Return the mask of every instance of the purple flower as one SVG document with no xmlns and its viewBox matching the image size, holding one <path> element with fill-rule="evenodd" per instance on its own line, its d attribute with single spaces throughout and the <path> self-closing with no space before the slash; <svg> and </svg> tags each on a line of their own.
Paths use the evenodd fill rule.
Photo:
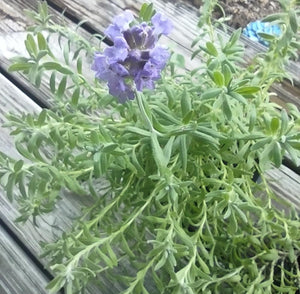
<svg viewBox="0 0 300 294">
<path fill-rule="evenodd" d="M 104 55 L 107 56 L 108 59 L 110 64 L 121 61 L 124 61 L 128 55 L 128 51 L 129 47 L 125 39 L 121 37 L 116 37 L 114 41 L 114 46 L 108 47 L 104 50 Z"/>
<path fill-rule="evenodd" d="M 160 35 L 160 34 L 167 35 L 171 32 L 172 28 L 173 27 L 171 22 L 165 17 L 160 13 L 156 13 L 151 19 L 151 21 L 154 27 L 155 34 Z"/>
<path fill-rule="evenodd" d="M 114 18 L 113 23 L 105 30 L 105 34 L 114 42 L 113 46 L 106 48 L 103 53 L 96 53 L 94 59 L 92 69 L 96 71 L 96 78 L 106 81 L 111 95 L 118 97 L 121 103 L 134 99 L 134 93 L 135 89 L 141 91 L 145 88 L 154 89 L 155 85 L 154 82 L 161 78 L 161 72 L 164 68 L 170 55 L 167 49 L 157 44 L 160 35 L 167 35 L 171 30 L 172 26 L 170 21 L 158 13 L 153 16 L 150 24 L 143 22 L 138 24 L 134 23 L 134 18 L 131 12 L 127 11 L 124 13 Z"/>
<path fill-rule="evenodd" d="M 134 18 L 133 14 L 129 11 L 127 10 L 122 14 L 117 16 L 113 19 L 113 23 L 103 32 L 114 41 L 115 38 L 118 37 L 122 36 L 122 33 L 123 31 L 128 29 L 129 28 L 129 24 L 134 20 Z"/>
</svg>

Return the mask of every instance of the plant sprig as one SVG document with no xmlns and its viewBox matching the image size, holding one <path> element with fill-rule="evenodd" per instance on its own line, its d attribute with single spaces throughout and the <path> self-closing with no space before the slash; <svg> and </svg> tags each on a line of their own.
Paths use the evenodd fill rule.
<svg viewBox="0 0 300 294">
<path fill-rule="evenodd" d="M 0 153 L 0 178 L 9 198 L 18 200 L 21 215 L 19 222 L 51 212 L 66 189 L 83 197 L 91 197 L 91 205 L 82 207 L 82 214 L 73 224 L 73 228 L 52 243 L 44 244 L 44 254 L 55 277 L 47 286 L 51 294 L 64 287 L 67 294 L 80 293 L 93 281 L 101 290 L 108 282 L 118 281 L 119 293 L 266 293 L 295 291 L 300 284 L 298 259 L 300 244 L 299 216 L 292 208 L 286 213 L 272 205 L 277 198 L 268 185 L 263 172 L 272 165 L 279 167 L 286 153 L 298 164 L 300 155 L 300 112 L 291 105 L 289 112 L 269 101 L 268 89 L 271 83 L 284 76 L 283 65 L 293 51 L 298 25 L 297 14 L 287 17 L 287 12 L 275 17 L 285 26 L 291 37 L 271 40 L 270 50 L 259 57 L 266 63 L 259 70 L 255 60 L 253 67 L 241 68 L 243 49 L 239 42 L 241 31 L 237 31 L 226 41 L 214 31 L 211 2 L 206 0 L 204 7 L 207 12 L 200 23 L 209 27 L 202 33 L 207 35 L 209 41 L 202 45 L 199 38 L 192 44 L 197 47 L 194 56 L 201 53 L 202 61 L 201 67 L 189 72 L 182 73 L 183 60 L 176 56 L 172 58 L 155 89 L 137 93 L 134 101 L 118 104 L 102 83 L 86 76 L 87 67 L 82 56 L 95 52 L 95 48 L 75 32 L 52 23 L 45 3 L 39 5 L 39 13 L 31 13 L 37 24 L 28 35 L 25 44 L 29 57 L 16 58 L 9 70 L 24 72 L 37 87 L 48 78 L 52 109 L 42 110 L 40 114 L 9 115 L 7 126 L 12 129 L 16 148 L 23 159 L 16 160 Z M 61 53 L 57 57 L 48 40 L 54 33 L 59 35 Z M 143 5 L 140 18 L 148 22 L 154 14 L 153 5 Z M 262 182 L 255 182 L 252 177 L 259 172 Z M 294 1 L 289 1 L 289 8 L 296 7 Z M 279 54 L 278 41 L 282 44 Z M 276 64 L 272 73 L 273 59 Z"/>
</svg>

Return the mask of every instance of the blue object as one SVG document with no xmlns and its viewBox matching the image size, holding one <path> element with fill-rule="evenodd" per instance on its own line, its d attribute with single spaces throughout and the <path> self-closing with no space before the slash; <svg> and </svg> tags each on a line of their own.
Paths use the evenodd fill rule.
<svg viewBox="0 0 300 294">
<path fill-rule="evenodd" d="M 281 34 L 281 30 L 279 25 L 271 25 L 270 23 L 258 21 L 253 21 L 255 22 L 250 22 L 243 31 L 243 34 L 253 41 L 256 41 L 268 47 L 269 43 L 269 42 L 260 37 L 258 33 L 265 33 L 271 35 L 278 36 Z"/>
</svg>

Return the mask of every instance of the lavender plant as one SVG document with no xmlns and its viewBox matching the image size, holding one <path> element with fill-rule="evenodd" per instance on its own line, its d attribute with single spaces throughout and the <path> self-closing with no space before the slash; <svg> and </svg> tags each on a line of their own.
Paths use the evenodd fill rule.
<svg viewBox="0 0 300 294">
<path fill-rule="evenodd" d="M 286 211 L 272 205 L 278 200 L 268 185 L 264 172 L 272 165 L 280 167 L 283 156 L 288 155 L 298 165 L 300 155 L 300 113 L 294 106 L 290 105 L 285 109 L 269 101 L 271 84 L 285 77 L 284 64 L 299 46 L 298 26 L 299 2 L 282 0 L 283 12 L 268 20 L 280 25 L 283 33 L 279 36 L 267 36 L 270 48 L 246 68 L 242 67 L 244 50 L 239 41 L 241 30 L 236 31 L 227 41 L 215 29 L 211 13 L 216 1 L 205 1 L 200 21 L 201 36 L 192 43 L 195 49 L 193 57 L 200 56 L 199 66 L 191 71 L 185 71 L 182 57 L 159 44 L 159 37 L 170 33 L 172 25 L 162 14 L 154 12 L 153 5 L 143 5 L 137 19 L 128 11 L 116 17 L 105 33 L 114 43 L 100 51 L 94 39 L 89 41 L 67 28 L 52 22 L 45 3 L 41 3 L 37 13 L 30 12 L 37 23 L 28 34 L 25 44 L 30 57 L 17 57 L 9 70 L 24 72 L 38 87 L 48 72 L 52 109 L 42 109 L 40 114 L 9 115 L 7 126 L 11 128 L 17 150 L 23 158 L 18 160 L 1 153 L 0 180 L 9 198 L 18 200 L 21 215 L 17 221 L 24 221 L 52 211 L 66 189 L 91 200 L 90 204 L 82 207 L 82 215 L 74 221 L 72 229 L 52 243 L 43 244 L 44 254 L 55 277 L 47 286 L 51 294 L 64 288 L 67 294 L 84 292 L 93 283 L 104 293 L 287 293 L 295 293 L 300 285 L 299 254 L 300 250 L 299 215 L 291 205 Z M 58 34 L 62 51 L 62 60 L 55 56 L 50 46 Z M 257 182 L 252 178 L 257 172 L 262 180 Z"/>
</svg>

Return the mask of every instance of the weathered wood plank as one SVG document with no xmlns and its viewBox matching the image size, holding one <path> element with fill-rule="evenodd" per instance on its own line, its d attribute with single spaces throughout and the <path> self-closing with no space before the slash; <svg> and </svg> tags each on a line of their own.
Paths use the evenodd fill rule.
<svg viewBox="0 0 300 294">
<path fill-rule="evenodd" d="M 275 168 L 268 171 L 266 176 L 269 184 L 272 189 L 276 195 L 284 195 L 284 197 L 279 197 L 289 202 L 293 203 L 296 209 L 300 212 L 300 176 L 284 166 L 280 167 L 280 172 Z"/>
<path fill-rule="evenodd" d="M 24 19 L 23 21 L 24 15 L 23 16 L 17 8 L 17 10 L 12 6 L 11 6 L 9 2 L 1 0 L 0 3 L 0 21 L 1 25 L 0 27 L 0 31 L 9 33 L 10 32 L 14 32 L 23 31 L 25 30 L 27 25 L 24 21 Z"/>
<path fill-rule="evenodd" d="M 11 58 L 18 56 L 27 56 L 24 42 L 27 34 L 25 29 L 33 23 L 29 18 L 25 16 L 24 11 L 26 9 L 33 10 L 37 10 L 38 0 L 21 1 L 15 0 L 5 3 L 5 0 L 0 0 L 0 7 L 7 7 L 2 12 L 3 15 L 0 21 L 0 68 L 3 73 L 6 72 L 11 63 Z M 17 73 L 9 73 L 8 75 L 12 77 L 20 86 L 25 92 L 30 94 L 30 96 L 35 97 L 36 101 L 41 105 L 50 106 L 49 99 L 50 95 L 49 92 L 49 81 L 50 73 L 45 71 L 45 77 L 42 81 L 40 88 L 37 88 L 30 83 L 24 75 Z M 67 26 L 73 29 L 76 29 L 76 24 L 64 17 L 58 12 L 50 7 L 49 8 L 49 12 L 53 17 L 53 21 L 62 22 L 62 19 Z M 80 28 L 76 30 L 82 37 L 89 39 L 92 35 L 85 30 Z M 20 25 L 17 27 L 8 25 L 12 21 Z M 53 41 L 57 46 L 53 46 L 58 48 L 58 42 L 59 41 Z"/>
<path fill-rule="evenodd" d="M 43 294 L 49 293 L 45 289 L 45 287 L 49 281 L 40 271 L 36 265 L 30 260 L 22 250 L 3 228 L 0 225 L 0 293 L 3 294 L 38 293 Z"/>
<path fill-rule="evenodd" d="M 92 200 L 87 197 L 81 197 L 67 193 L 63 194 L 63 199 L 59 202 L 54 212 L 42 216 L 37 219 L 37 226 L 30 220 L 23 224 L 13 222 L 19 215 L 16 203 L 10 203 L 6 197 L 4 192 L 0 189 L 0 217 L 5 223 L 15 234 L 19 239 L 30 251 L 38 260 L 41 252 L 40 242 L 54 242 L 63 232 L 68 231 L 71 227 L 73 220 L 80 216 L 81 208 L 83 204 L 89 205 Z M 19 113 L 38 112 L 42 109 L 37 105 L 21 91 L 17 88 L 2 75 L 0 73 L 0 126 L 6 120 L 5 115 L 9 112 Z M 0 127 L 0 151 L 4 152 L 13 156 L 18 156 L 13 144 L 12 140 L 7 129 Z M 100 294 L 101 292 L 91 286 L 87 293 Z M 103 280 L 104 286 L 106 283 L 108 289 L 116 290 L 117 287 Z M 45 265 L 48 262 L 45 260 L 40 261 Z M 39 293 L 38 291 L 28 292 L 29 293 Z M 107 294 L 112 292 L 102 292 Z"/>
</svg>

